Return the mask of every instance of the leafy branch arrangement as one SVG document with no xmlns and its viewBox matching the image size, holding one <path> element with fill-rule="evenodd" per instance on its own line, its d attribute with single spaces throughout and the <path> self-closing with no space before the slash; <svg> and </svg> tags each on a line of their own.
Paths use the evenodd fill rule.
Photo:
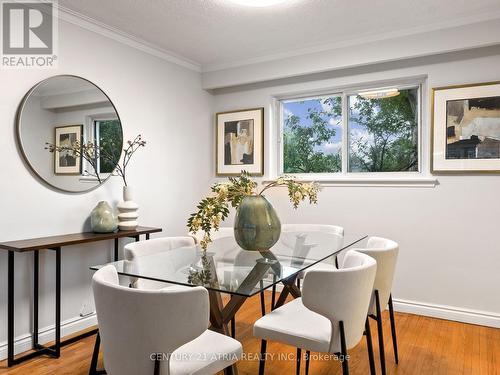
<svg viewBox="0 0 500 375">
<path fill-rule="evenodd" d="M 84 174 L 88 176 L 92 176 L 96 178 L 101 185 L 102 181 L 100 175 L 98 172 L 98 161 L 100 157 L 100 148 L 96 146 L 95 142 L 87 142 L 81 143 L 78 141 L 76 141 L 69 146 L 57 146 L 53 144 L 46 142 L 45 145 L 45 149 L 52 153 L 56 152 L 63 153 L 68 153 L 72 156 L 76 158 L 82 158 L 87 161 L 90 166 L 92 167 L 93 171 L 84 170 Z"/>
<path fill-rule="evenodd" d="M 131 141 L 127 141 L 126 146 L 123 151 L 124 155 L 121 164 L 116 162 L 115 174 L 123 179 L 124 185 L 127 186 L 126 169 L 131 159 L 135 152 L 141 148 L 146 146 L 146 141 L 143 140 L 140 134 L 135 137 L 135 139 Z"/>
<path fill-rule="evenodd" d="M 100 145 L 92 141 L 81 143 L 77 141 L 68 146 L 57 146 L 51 143 L 46 143 L 45 149 L 52 153 L 57 152 L 67 152 L 73 156 L 79 158 L 83 158 L 91 166 L 92 170 L 84 170 L 84 175 L 95 177 L 101 185 L 102 181 L 99 169 L 99 161 L 110 164 L 115 168 L 112 174 L 122 178 L 125 186 L 127 186 L 126 173 L 126 169 L 134 153 L 141 147 L 145 147 L 146 143 L 139 134 L 132 140 L 127 141 L 126 146 L 123 150 L 123 157 L 121 163 L 119 162 L 122 151 L 114 140 L 108 141 L 101 141 Z"/>
<path fill-rule="evenodd" d="M 261 195 L 269 188 L 283 186 L 288 188 L 288 196 L 294 207 L 296 209 L 300 203 L 306 199 L 312 204 L 317 204 L 317 196 L 320 189 L 319 184 L 315 182 L 309 183 L 297 181 L 292 177 L 288 176 L 283 176 L 274 181 L 267 184 L 257 193 L 257 183 L 251 179 L 250 174 L 243 170 L 240 175 L 236 177 L 230 177 L 228 182 L 216 183 L 211 187 L 212 195 L 201 200 L 197 206 L 198 211 L 190 215 L 187 225 L 191 233 L 203 232 L 203 237 L 199 244 L 205 251 L 211 241 L 211 231 L 217 231 L 222 221 L 227 218 L 229 211 L 229 207 L 238 208 L 244 196 Z"/>
</svg>

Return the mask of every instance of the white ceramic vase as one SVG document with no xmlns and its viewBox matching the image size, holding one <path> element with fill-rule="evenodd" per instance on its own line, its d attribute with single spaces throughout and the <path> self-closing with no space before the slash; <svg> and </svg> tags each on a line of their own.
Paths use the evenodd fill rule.
<svg viewBox="0 0 500 375">
<path fill-rule="evenodd" d="M 119 212 L 118 217 L 118 226 L 120 230 L 133 230 L 137 228 L 138 224 L 138 213 L 139 205 L 133 201 L 132 196 L 132 190 L 130 186 L 123 186 L 123 202 L 119 203 L 117 207 Z"/>
</svg>

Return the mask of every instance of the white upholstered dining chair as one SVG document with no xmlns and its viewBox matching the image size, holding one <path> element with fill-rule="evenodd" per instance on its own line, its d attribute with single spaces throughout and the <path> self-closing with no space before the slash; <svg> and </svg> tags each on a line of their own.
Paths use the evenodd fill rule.
<svg viewBox="0 0 500 375">
<path fill-rule="evenodd" d="M 238 341 L 207 329 L 209 322 L 209 300 L 207 291 L 204 287 L 180 288 L 176 286 L 158 290 L 146 290 L 123 287 L 119 285 L 117 271 L 111 264 L 97 271 L 92 279 L 92 283 L 99 328 L 99 334 L 102 341 L 104 362 L 107 375 L 124 375 L 151 374 L 160 375 L 214 374 L 233 364 L 242 356 L 242 346 Z"/>
<path fill-rule="evenodd" d="M 138 258 L 144 256 L 152 255 L 172 250 L 183 247 L 191 247 L 195 245 L 193 238 L 188 236 L 183 237 L 165 237 L 130 243 L 124 247 L 124 256 L 125 262 L 133 262 L 137 263 Z M 160 289 L 173 285 L 157 281 L 140 278 L 131 278 L 131 286 L 135 288 L 144 289 Z M 158 264 L 158 268 L 164 265 Z"/>
<path fill-rule="evenodd" d="M 267 340 L 273 340 L 297 347 L 297 373 L 300 372 L 301 349 L 306 349 L 306 375 L 309 368 L 310 351 L 337 354 L 342 362 L 343 374 L 348 374 L 348 350 L 357 345 L 365 332 L 367 342 L 371 373 L 375 373 L 372 344 L 367 315 L 377 268 L 376 262 L 373 258 L 355 251 L 349 251 L 345 257 L 343 269 L 319 270 L 314 270 L 307 273 L 304 280 L 302 297 L 294 300 L 274 310 L 257 321 L 254 326 L 254 335 L 262 340 L 259 374 L 264 374 Z"/>
<path fill-rule="evenodd" d="M 398 354 L 396 330 L 391 292 L 399 250 L 399 245 L 394 241 L 379 237 L 370 237 L 365 248 L 355 250 L 373 257 L 377 262 L 377 272 L 374 284 L 373 292 L 369 310 L 369 316 L 377 321 L 378 334 L 382 374 L 386 375 L 385 356 L 382 319 L 381 313 L 388 308 L 390 320 L 395 362 L 398 364 Z"/>
</svg>

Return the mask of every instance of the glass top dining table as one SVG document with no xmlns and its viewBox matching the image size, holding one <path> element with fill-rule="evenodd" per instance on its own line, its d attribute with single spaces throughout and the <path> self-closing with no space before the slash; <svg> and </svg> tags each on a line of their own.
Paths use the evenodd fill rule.
<svg viewBox="0 0 500 375">
<path fill-rule="evenodd" d="M 274 285 L 296 279 L 301 272 L 322 261 L 334 265 L 336 255 L 354 245 L 360 245 L 367 236 L 349 233 L 342 235 L 320 231 L 281 232 L 280 240 L 268 251 L 247 251 L 240 248 L 233 236 L 214 239 L 205 253 L 198 246 L 184 247 L 159 253 L 139 257 L 132 261 L 125 260 L 109 263 L 115 267 L 119 275 L 187 286 L 204 286 L 210 291 L 245 297 L 251 297 Z M 105 265 L 97 265 L 89 268 L 96 271 Z"/>
</svg>

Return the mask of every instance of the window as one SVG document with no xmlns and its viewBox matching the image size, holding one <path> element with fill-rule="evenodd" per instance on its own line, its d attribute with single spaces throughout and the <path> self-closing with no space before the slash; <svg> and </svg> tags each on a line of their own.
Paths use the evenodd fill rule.
<svg viewBox="0 0 500 375">
<path fill-rule="evenodd" d="M 95 143 L 102 148 L 101 152 L 105 152 L 109 156 L 108 158 L 100 157 L 98 162 L 99 166 L 98 170 L 101 173 L 112 173 L 116 164 L 120 159 L 122 142 L 122 129 L 118 119 L 110 119 L 106 120 L 94 120 L 94 125 Z"/>
<path fill-rule="evenodd" d="M 342 170 L 342 100 L 342 96 L 331 96 L 288 101 L 282 103 L 283 113 L 283 173 L 334 173 Z"/>
<path fill-rule="evenodd" d="M 420 111 L 419 86 L 411 86 L 377 90 L 347 91 L 330 95 L 304 98 L 290 99 L 280 101 L 282 125 L 282 145 L 281 171 L 286 174 L 326 174 L 335 173 L 354 174 L 362 172 L 419 172 L 419 115 Z"/>
</svg>

